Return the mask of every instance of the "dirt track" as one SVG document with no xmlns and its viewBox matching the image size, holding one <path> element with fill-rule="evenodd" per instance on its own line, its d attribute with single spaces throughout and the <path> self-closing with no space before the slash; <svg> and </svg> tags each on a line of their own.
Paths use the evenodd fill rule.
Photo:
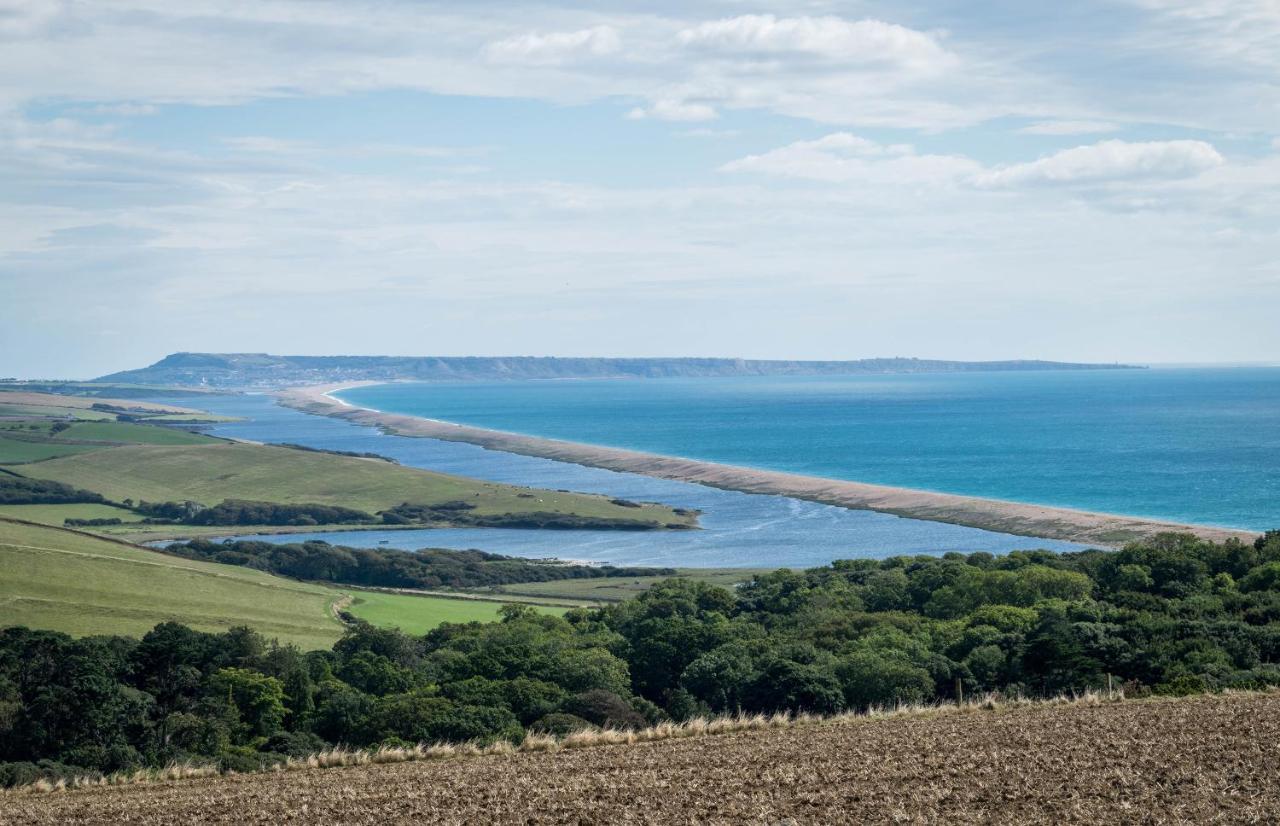
<svg viewBox="0 0 1280 826">
<path fill-rule="evenodd" d="M 414 821 L 456 823 L 729 823 L 756 822 L 1101 823 L 1275 822 L 1280 807 L 1280 694 L 1084 706 L 1034 707 L 860 721 L 554 752 L 179 781 L 163 784 L 0 796 L 0 823 L 273 823 L 290 822 L 377 824 Z"/>
<path fill-rule="evenodd" d="M 1036 505 L 813 477 L 514 434 L 410 416 L 385 413 L 341 404 L 325 394 L 354 384 L 289 389 L 278 394 L 280 402 L 296 409 L 378 427 L 397 434 L 465 442 L 496 450 L 752 493 L 780 495 L 851 508 L 871 510 L 911 518 L 951 523 L 1006 533 L 1071 541 L 1097 546 L 1115 546 L 1166 531 L 1187 531 L 1218 543 L 1233 536 L 1251 542 L 1256 535 L 1249 532 Z"/>
</svg>

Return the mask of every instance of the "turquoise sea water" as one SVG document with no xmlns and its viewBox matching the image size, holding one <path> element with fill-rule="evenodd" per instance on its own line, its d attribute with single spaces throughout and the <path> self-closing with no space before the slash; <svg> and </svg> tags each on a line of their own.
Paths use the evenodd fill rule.
<svg viewBox="0 0 1280 826">
<path fill-rule="evenodd" d="M 1280 368 L 1201 368 L 1103 371 L 887 375 L 839 377 L 790 377 L 403 384 L 368 386 L 340 393 L 351 404 L 514 432 L 827 477 L 1256 530 L 1280 527 Z"/>
</svg>

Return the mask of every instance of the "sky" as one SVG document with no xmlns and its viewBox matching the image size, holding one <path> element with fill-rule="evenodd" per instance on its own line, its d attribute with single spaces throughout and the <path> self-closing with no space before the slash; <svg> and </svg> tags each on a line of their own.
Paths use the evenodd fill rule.
<svg viewBox="0 0 1280 826">
<path fill-rule="evenodd" d="M 175 350 L 301 354 L 704 356 L 837 359 L 885 356 L 1147 362 L 1280 362 L 1280 0 L 1171 0 L 803 2 L 559 2 L 367 0 L 0 0 L 0 376 L 82 378 L 147 364 Z"/>
</svg>

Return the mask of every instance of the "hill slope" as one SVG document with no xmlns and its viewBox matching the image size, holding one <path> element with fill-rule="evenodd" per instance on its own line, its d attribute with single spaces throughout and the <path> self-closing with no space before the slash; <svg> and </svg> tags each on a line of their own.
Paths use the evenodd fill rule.
<svg viewBox="0 0 1280 826">
<path fill-rule="evenodd" d="M 95 381 L 218 387 L 273 387 L 364 380 L 493 380 L 516 379 L 690 377 L 768 375 L 839 375 L 869 373 L 947 372 L 1011 370 L 1114 369 L 1122 366 L 1020 360 L 972 362 L 903 358 L 880 358 L 846 361 L 775 361 L 722 358 L 570 358 L 530 357 L 288 356 L 245 354 L 176 353 L 147 367 L 103 376 Z"/>
<path fill-rule="evenodd" d="M 182 559 L 135 546 L 64 529 L 0 520 L 0 627 L 15 625 L 61 631 L 77 636 L 92 634 L 119 634 L 140 636 L 162 621 L 175 620 L 204 631 L 223 631 L 236 625 L 248 625 L 268 636 L 306 648 L 328 648 L 341 634 L 343 628 L 331 609 L 345 595 L 339 590 L 277 577 L 250 569 Z"/>
<path fill-rule="evenodd" d="M 1219 696 L 1099 705 L 1043 705 L 984 712 L 902 716 L 645 743 L 419 763 L 208 778 L 153 785 L 103 787 L 47 794 L 12 794 L 2 799 L 0 822 L 15 824 L 132 822 L 145 824 L 324 822 L 375 824 L 418 820 L 452 823 L 505 822 L 538 823 L 942 822 L 949 823 L 1270 822 L 1280 806 L 1280 694 Z"/>
<path fill-rule="evenodd" d="M 201 631 L 221 631 L 244 624 L 271 638 L 307 649 L 328 649 L 344 630 L 333 610 L 343 604 L 348 612 L 375 625 L 422 634 L 445 622 L 497 621 L 501 602 L 357 590 L 302 582 L 243 567 L 191 560 L 72 530 L 0 519 L 0 628 L 17 625 L 81 636 L 111 634 L 141 636 L 161 622 L 174 620 Z M 546 613 L 562 614 L 566 606 L 536 606 Z"/>
</svg>

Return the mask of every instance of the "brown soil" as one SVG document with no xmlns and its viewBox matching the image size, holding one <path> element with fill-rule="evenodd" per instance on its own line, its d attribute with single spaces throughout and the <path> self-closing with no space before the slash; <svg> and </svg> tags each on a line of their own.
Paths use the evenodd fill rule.
<svg viewBox="0 0 1280 826">
<path fill-rule="evenodd" d="M 1006 533 L 1071 541 L 1101 547 L 1116 546 L 1167 531 L 1186 531 L 1218 543 L 1234 537 L 1250 542 L 1257 535 L 1251 532 L 908 489 L 813 477 L 514 434 L 416 417 L 385 413 L 344 405 L 324 394 L 352 384 L 290 389 L 279 393 L 281 403 L 307 412 L 341 418 L 364 425 L 380 427 L 395 434 L 465 442 L 491 449 L 751 493 L 779 495 L 857 509 L 871 510 L 911 518 L 950 523 Z"/>
<path fill-rule="evenodd" d="M 0 796 L 0 823 L 224 823 L 269 824 L 288 822 L 375 824 L 416 821 L 450 823 L 886 823 L 1273 823 L 1280 808 L 1280 694 L 1203 697 L 1172 701 L 1030 707 L 869 719 L 638 744 L 400 764 L 174 781 L 167 783 Z"/>
</svg>

